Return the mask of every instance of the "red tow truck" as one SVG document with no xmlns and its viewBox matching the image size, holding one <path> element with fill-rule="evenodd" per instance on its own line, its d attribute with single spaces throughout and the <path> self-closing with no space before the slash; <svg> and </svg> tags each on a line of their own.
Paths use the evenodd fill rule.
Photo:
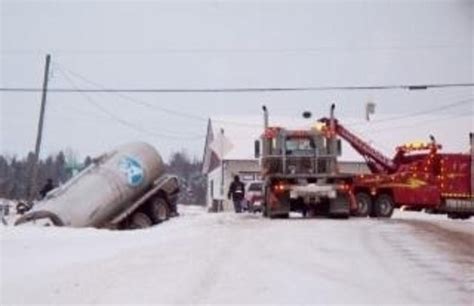
<svg viewBox="0 0 474 306">
<path fill-rule="evenodd" d="M 431 141 L 426 143 L 411 143 L 397 147 L 394 157 L 390 159 L 344 127 L 336 118 L 322 118 L 318 120 L 323 124 L 322 129 L 328 138 L 335 134 L 347 141 L 366 161 L 372 174 L 354 176 L 351 188 L 356 198 L 357 206 L 356 215 L 363 216 L 391 217 L 394 208 L 404 207 L 411 210 L 425 210 L 426 212 L 447 214 L 448 218 L 461 219 L 466 219 L 474 215 L 474 167 L 473 163 L 474 157 L 473 133 L 470 133 L 470 153 L 440 153 L 442 146 L 436 142 L 434 137 L 430 135 Z"/>
</svg>

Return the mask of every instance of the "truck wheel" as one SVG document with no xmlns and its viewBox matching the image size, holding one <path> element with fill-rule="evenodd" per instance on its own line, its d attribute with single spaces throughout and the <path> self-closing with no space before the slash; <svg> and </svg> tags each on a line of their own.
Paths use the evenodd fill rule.
<svg viewBox="0 0 474 306">
<path fill-rule="evenodd" d="M 262 213 L 263 217 L 267 217 L 270 218 L 271 216 L 271 214 L 270 209 L 268 203 L 269 205 L 269 191 L 270 193 L 268 186 L 266 189 L 265 187 L 264 198 L 264 202 L 262 206 Z"/>
<path fill-rule="evenodd" d="M 151 220 L 145 213 L 141 212 L 137 212 L 132 215 L 129 225 L 129 229 L 143 229 L 152 226 L 152 222 Z"/>
<path fill-rule="evenodd" d="M 391 196 L 386 194 L 382 194 L 377 197 L 377 198 L 374 204 L 374 214 L 376 217 L 385 218 L 389 218 L 392 216 L 394 209 L 394 202 Z"/>
<path fill-rule="evenodd" d="M 271 208 L 267 207 L 266 213 L 266 217 L 270 219 L 272 219 L 276 218 L 276 215 L 273 213 Z"/>
<path fill-rule="evenodd" d="M 332 213 L 328 215 L 330 218 L 335 219 L 347 219 L 351 216 L 350 215 L 349 213 Z"/>
<path fill-rule="evenodd" d="M 356 194 L 355 199 L 356 197 L 357 207 L 356 216 L 361 217 L 365 217 L 370 216 L 368 215 L 372 213 L 372 200 L 370 196 L 366 193 L 362 192 Z"/>
<path fill-rule="evenodd" d="M 458 219 L 458 214 L 454 213 L 448 213 L 447 216 L 449 219 Z"/>
<path fill-rule="evenodd" d="M 151 203 L 150 208 L 150 213 L 151 211 L 150 217 L 154 224 L 157 224 L 162 222 L 168 220 L 170 215 L 170 211 L 167 203 L 164 199 L 160 198 L 157 198 Z"/>
<path fill-rule="evenodd" d="M 302 217 L 305 218 L 306 218 L 308 214 L 308 210 L 305 208 L 303 208 L 301 212 L 302 213 Z"/>
</svg>

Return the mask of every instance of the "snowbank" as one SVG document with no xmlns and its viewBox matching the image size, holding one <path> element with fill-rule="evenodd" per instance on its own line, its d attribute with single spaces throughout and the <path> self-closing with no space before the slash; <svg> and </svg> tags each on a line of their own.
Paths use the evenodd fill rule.
<svg viewBox="0 0 474 306">
<path fill-rule="evenodd" d="M 433 216 L 412 212 L 398 212 L 391 220 L 353 219 L 345 220 L 313 219 L 267 220 L 258 215 L 225 213 L 209 214 L 202 207 L 180 206 L 181 216 L 149 229 L 132 231 L 118 231 L 45 227 L 0 227 L 1 259 L 1 304 L 18 303 L 72 303 L 77 304 L 116 303 L 162 303 L 171 304 L 194 303 L 254 303 L 263 304 L 299 303 L 324 304 L 335 303 L 384 304 L 389 303 L 465 305 L 472 304 L 474 276 L 474 252 L 454 242 L 462 238 L 473 239 L 473 222 L 446 220 L 444 216 Z M 414 220 L 436 225 L 446 223 L 462 229 L 463 237 L 445 237 L 443 230 L 425 230 L 416 223 L 406 223 Z"/>
</svg>

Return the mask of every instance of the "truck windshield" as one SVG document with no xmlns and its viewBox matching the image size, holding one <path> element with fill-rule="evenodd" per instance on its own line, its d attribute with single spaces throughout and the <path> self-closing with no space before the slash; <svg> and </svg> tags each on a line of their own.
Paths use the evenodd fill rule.
<svg viewBox="0 0 474 306">
<path fill-rule="evenodd" d="M 296 138 L 287 138 L 285 142 L 285 146 L 286 154 L 289 155 L 306 155 L 313 154 L 315 148 L 314 141 L 310 138 L 303 138 L 300 137 Z"/>
</svg>

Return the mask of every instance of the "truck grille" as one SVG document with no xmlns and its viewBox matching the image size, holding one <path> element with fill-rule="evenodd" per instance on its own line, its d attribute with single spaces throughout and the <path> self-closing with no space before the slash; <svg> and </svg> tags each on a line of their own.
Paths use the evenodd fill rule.
<svg viewBox="0 0 474 306">
<path fill-rule="evenodd" d="M 333 168 L 332 164 L 335 165 L 335 159 L 332 157 L 319 157 L 297 156 L 289 156 L 285 157 L 277 156 L 270 156 L 262 159 L 262 165 L 266 173 L 273 174 L 321 174 L 328 173 Z"/>
</svg>

